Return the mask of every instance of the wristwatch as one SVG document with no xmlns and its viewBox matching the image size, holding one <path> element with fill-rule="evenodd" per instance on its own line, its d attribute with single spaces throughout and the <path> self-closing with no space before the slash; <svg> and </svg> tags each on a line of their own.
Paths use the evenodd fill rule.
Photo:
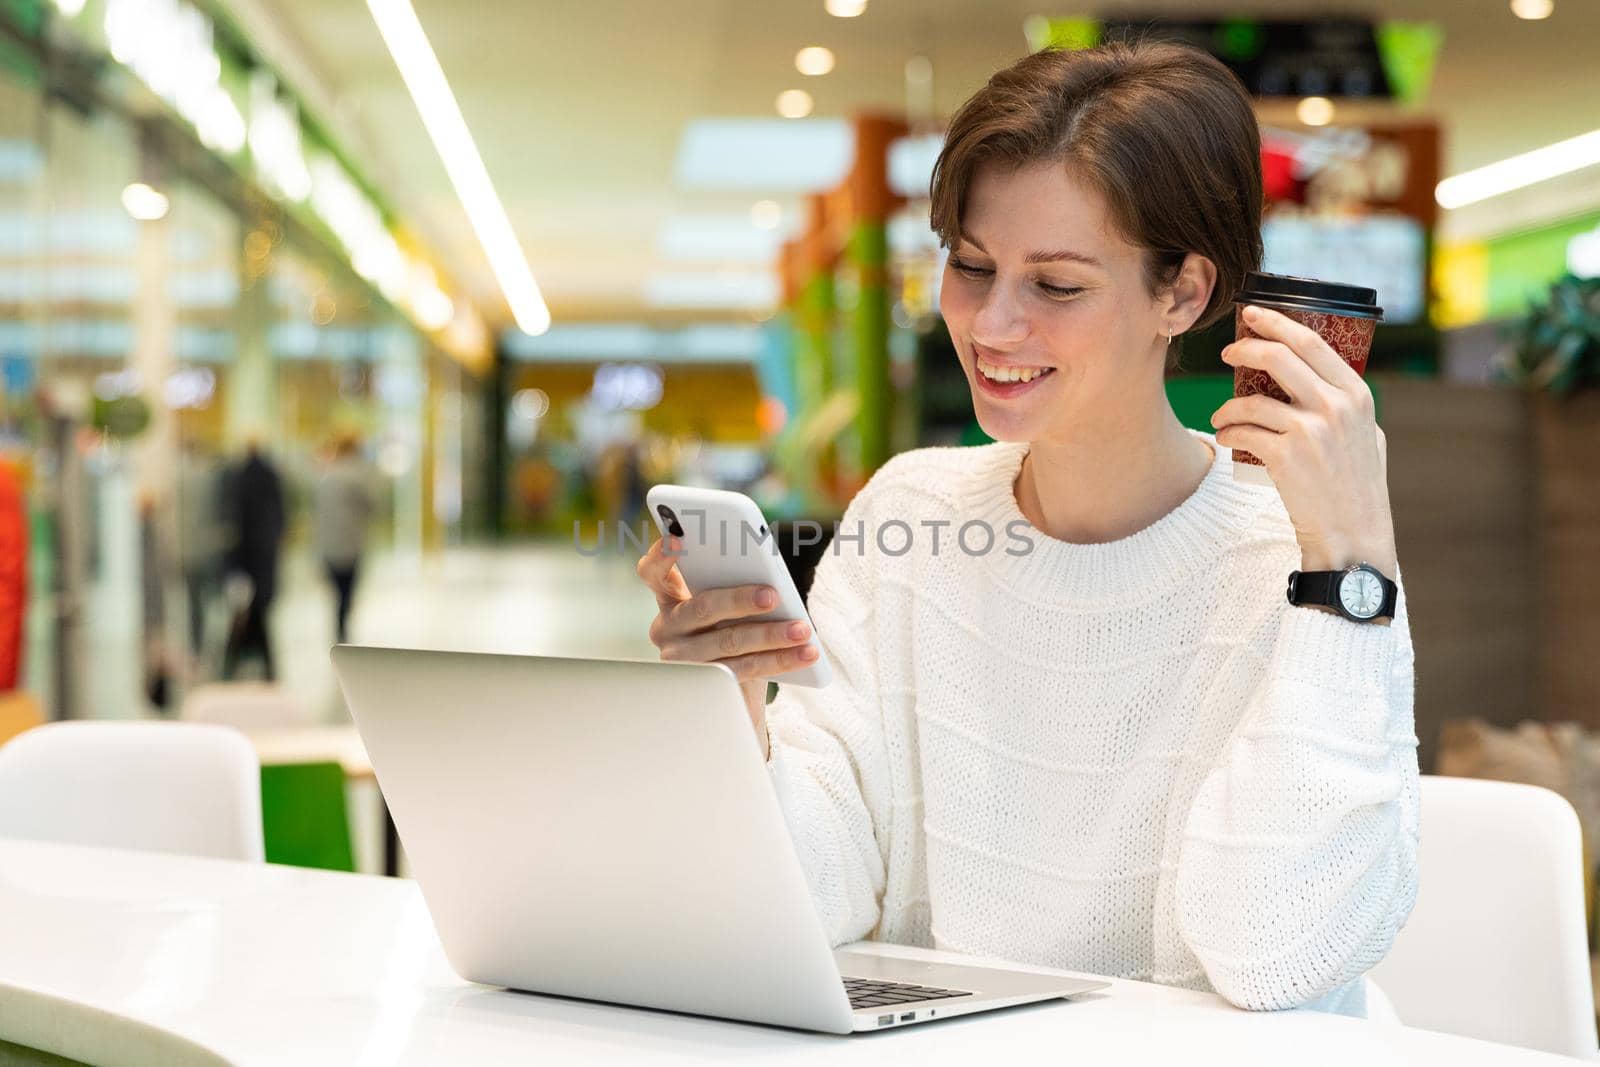
<svg viewBox="0 0 1600 1067">
<path fill-rule="evenodd" d="M 1330 607 L 1344 617 L 1356 622 L 1368 622 L 1381 618 L 1392 618 L 1396 609 L 1398 590 L 1396 584 L 1368 563 L 1362 562 L 1339 571 L 1307 572 L 1293 571 L 1288 578 L 1287 600 L 1297 606 Z"/>
</svg>

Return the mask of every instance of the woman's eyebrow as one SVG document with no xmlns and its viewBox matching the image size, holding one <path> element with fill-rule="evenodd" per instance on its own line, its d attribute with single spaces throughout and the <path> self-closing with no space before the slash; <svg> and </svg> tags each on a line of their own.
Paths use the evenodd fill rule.
<svg viewBox="0 0 1600 1067">
<path fill-rule="evenodd" d="M 1029 263 L 1042 263 L 1066 260 L 1094 267 L 1101 267 L 1100 261 L 1091 256 L 1070 250 L 1037 251 L 1030 252 L 1024 260 Z"/>
<path fill-rule="evenodd" d="M 1102 269 L 1102 264 L 1092 256 L 1070 250 L 1037 251 L 1031 252 L 1024 258 L 1026 263 L 1042 263 L 1062 261 L 1070 261 Z M 990 254 L 982 244 L 965 231 L 959 234 L 961 242 L 968 244 L 986 255 Z"/>
</svg>

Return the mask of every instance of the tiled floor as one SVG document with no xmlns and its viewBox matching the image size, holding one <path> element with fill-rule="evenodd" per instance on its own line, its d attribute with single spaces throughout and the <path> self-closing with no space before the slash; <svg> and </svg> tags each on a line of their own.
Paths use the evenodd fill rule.
<svg viewBox="0 0 1600 1067">
<path fill-rule="evenodd" d="M 499 548 L 447 549 L 427 558 L 382 556 L 370 560 L 359 582 L 351 623 L 351 640 L 358 643 L 452 650 L 656 659 L 646 634 L 656 606 L 633 572 L 633 557 L 582 556 L 565 543 Z M 283 685 L 324 721 L 347 721 L 327 654 L 334 641 L 332 590 L 309 557 L 293 554 L 286 560 L 282 591 L 269 620 Z M 151 712 L 141 694 L 139 614 L 125 583 L 106 581 L 92 592 L 87 635 L 87 714 L 93 717 L 137 717 Z M 224 626 L 222 618 L 212 618 L 214 633 Z"/>
</svg>

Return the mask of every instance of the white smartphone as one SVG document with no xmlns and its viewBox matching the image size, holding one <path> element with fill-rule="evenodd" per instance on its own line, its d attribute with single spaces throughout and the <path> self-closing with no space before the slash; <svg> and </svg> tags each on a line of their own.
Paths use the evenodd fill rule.
<svg viewBox="0 0 1600 1067">
<path fill-rule="evenodd" d="M 744 618 L 738 621 L 810 620 L 803 601 L 757 504 L 742 493 L 659 483 L 647 492 L 647 507 L 663 536 L 676 536 L 683 542 L 676 564 L 692 595 L 714 588 L 752 584 L 770 585 L 778 592 L 778 605 L 769 612 Z M 813 625 L 809 644 L 818 650 L 817 661 L 774 677 L 774 681 L 819 688 L 831 682 L 831 671 Z"/>
</svg>

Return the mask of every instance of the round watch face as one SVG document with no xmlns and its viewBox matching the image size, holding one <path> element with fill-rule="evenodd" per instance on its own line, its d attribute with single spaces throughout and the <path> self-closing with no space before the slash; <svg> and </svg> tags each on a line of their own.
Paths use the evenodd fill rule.
<svg viewBox="0 0 1600 1067">
<path fill-rule="evenodd" d="M 1384 588 L 1378 576 L 1366 569 L 1358 569 L 1345 575 L 1339 587 L 1339 598 L 1344 608 L 1352 615 L 1363 619 L 1375 617 L 1380 610 L 1384 600 Z"/>
</svg>

